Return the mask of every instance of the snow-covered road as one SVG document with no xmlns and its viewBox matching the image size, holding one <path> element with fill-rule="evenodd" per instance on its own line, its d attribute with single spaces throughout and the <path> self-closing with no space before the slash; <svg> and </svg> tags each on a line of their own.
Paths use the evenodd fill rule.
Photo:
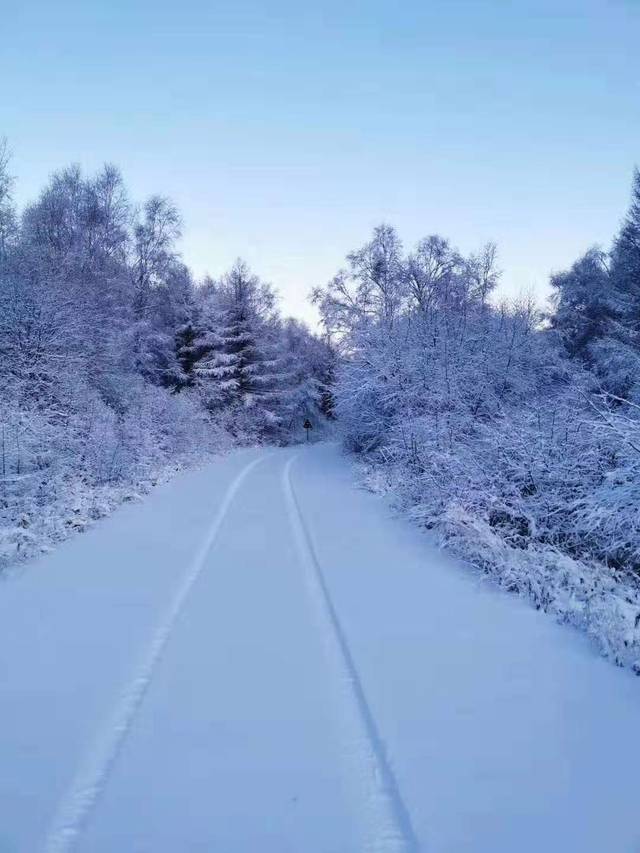
<svg viewBox="0 0 640 853">
<path fill-rule="evenodd" d="M 640 843 L 637 774 L 640 762 L 640 681 L 598 658 L 586 640 L 510 597 L 433 548 L 423 534 L 393 517 L 382 500 L 353 487 L 349 467 L 335 446 L 321 445 L 300 449 L 239 451 L 199 470 L 183 473 L 139 504 L 129 505 L 0 586 L 0 853 L 370 853 L 540 853 L 639 853 Z"/>
</svg>

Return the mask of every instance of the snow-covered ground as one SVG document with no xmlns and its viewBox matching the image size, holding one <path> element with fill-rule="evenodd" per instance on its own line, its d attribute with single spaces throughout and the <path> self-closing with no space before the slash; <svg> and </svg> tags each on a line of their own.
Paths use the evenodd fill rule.
<svg viewBox="0 0 640 853">
<path fill-rule="evenodd" d="M 280 853 L 408 853 L 525 853 L 534 851 L 631 853 L 640 849 L 636 780 L 640 759 L 640 681 L 600 659 L 584 638 L 499 590 L 431 546 L 426 536 L 390 514 L 384 500 L 354 488 L 349 467 L 335 446 L 280 450 L 243 450 L 161 485 L 141 504 L 129 505 L 0 585 L 0 845 L 1 853 L 170 853 L 200 851 Z"/>
</svg>

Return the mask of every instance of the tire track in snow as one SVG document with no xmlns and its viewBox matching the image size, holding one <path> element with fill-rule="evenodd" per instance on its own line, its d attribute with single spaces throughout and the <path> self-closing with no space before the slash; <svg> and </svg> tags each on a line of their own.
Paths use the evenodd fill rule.
<svg viewBox="0 0 640 853">
<path fill-rule="evenodd" d="M 329 657 L 338 674 L 344 716 L 342 721 L 345 726 L 350 748 L 354 753 L 360 788 L 363 794 L 363 853 L 419 853 L 419 847 L 407 808 L 404 803 L 392 770 L 386 757 L 384 746 L 368 703 L 346 638 L 331 598 L 311 535 L 292 484 L 291 469 L 298 456 L 292 456 L 284 467 L 282 479 L 288 512 L 300 558 L 305 568 L 310 594 L 317 611 Z"/>
<path fill-rule="evenodd" d="M 71 853 L 107 781 L 124 741 L 153 677 L 154 670 L 170 637 L 172 630 L 190 592 L 201 572 L 232 502 L 244 480 L 253 469 L 271 454 L 267 454 L 252 461 L 241 470 L 229 486 L 203 541 L 181 582 L 164 617 L 157 627 L 150 643 L 144 651 L 133 678 L 126 687 L 66 794 L 61 801 L 42 849 L 46 853 Z"/>
</svg>

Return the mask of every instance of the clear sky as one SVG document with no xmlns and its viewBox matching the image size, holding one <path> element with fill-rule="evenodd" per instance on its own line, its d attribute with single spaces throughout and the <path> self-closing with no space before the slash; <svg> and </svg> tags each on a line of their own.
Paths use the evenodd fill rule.
<svg viewBox="0 0 640 853">
<path fill-rule="evenodd" d="M 640 0 L 405 0 L 401 2 L 198 0 L 28 0 L 3 4 L 0 13 L 0 131 L 11 143 L 19 204 L 35 196 L 53 170 L 74 161 L 91 171 L 107 160 L 119 165 L 135 200 L 157 191 L 173 197 L 185 218 L 184 257 L 197 273 L 218 274 L 240 254 L 280 290 L 285 311 L 308 317 L 307 292 L 333 275 L 347 251 L 362 244 L 379 221 L 394 223 L 408 246 L 428 233 L 441 232 L 466 252 L 491 239 L 499 244 L 504 294 L 532 288 L 543 299 L 550 270 L 565 266 L 594 241 L 607 245 L 627 206 L 633 165 L 640 162 Z"/>
</svg>

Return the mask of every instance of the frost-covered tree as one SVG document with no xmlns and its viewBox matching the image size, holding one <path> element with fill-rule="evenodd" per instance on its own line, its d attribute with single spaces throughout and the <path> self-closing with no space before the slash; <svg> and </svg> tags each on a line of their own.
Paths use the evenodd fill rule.
<svg viewBox="0 0 640 853">
<path fill-rule="evenodd" d="M 134 304 L 136 315 L 143 316 L 148 312 L 150 297 L 154 289 L 163 286 L 173 270 L 177 261 L 176 243 L 181 235 L 181 221 L 177 209 L 167 198 L 160 196 L 153 196 L 145 203 L 141 218 L 135 223 L 132 272 L 134 280 Z"/>
<path fill-rule="evenodd" d="M 636 170 L 633 183 L 631 207 L 609 254 L 595 247 L 575 262 L 569 271 L 558 273 L 550 280 L 554 289 L 552 325 L 558 332 L 569 355 L 581 359 L 593 373 L 603 390 L 620 396 L 640 401 L 640 176 Z"/>
<path fill-rule="evenodd" d="M 8 145 L 5 139 L 0 138 L 0 264 L 6 262 L 9 250 L 17 234 L 17 225 L 12 196 L 13 178 L 9 170 L 10 157 Z"/>
<path fill-rule="evenodd" d="M 67 337 L 67 349 L 71 358 L 79 363 L 90 384 L 115 403 L 118 393 L 118 375 L 122 367 L 122 339 L 131 322 L 131 297 L 127 255 L 129 236 L 129 206 L 121 177 L 114 167 L 106 166 L 96 177 L 84 179 L 78 167 L 71 167 L 55 174 L 37 201 L 25 210 L 16 257 L 17 275 L 22 287 L 28 287 L 31 300 L 41 300 L 46 309 L 69 318 L 64 328 L 58 330 Z"/>
<path fill-rule="evenodd" d="M 231 269 L 206 295 L 202 313 L 202 333 L 196 344 L 206 352 L 194 367 L 203 399 L 210 412 L 225 411 L 232 429 L 249 434 L 264 435 L 277 430 L 281 423 L 282 415 L 280 401 L 286 382 L 283 365 L 278 348 L 278 323 L 275 311 L 275 296 L 271 288 L 250 271 L 245 262 L 238 260 Z"/>
<path fill-rule="evenodd" d="M 465 262 L 465 268 L 464 272 L 468 282 L 470 298 L 479 304 L 483 309 L 487 304 L 489 299 L 499 282 L 501 274 L 497 266 L 497 246 L 489 241 L 478 254 L 472 254 Z"/>
<path fill-rule="evenodd" d="M 634 346 L 640 349 L 640 171 L 636 168 L 633 179 L 631 203 L 625 219 L 612 249 L 611 275 L 619 294 L 624 318 L 632 333 Z"/>
<path fill-rule="evenodd" d="M 133 322 L 131 327 L 132 353 L 136 370 L 154 383 L 172 387 L 181 387 L 189 382 L 179 357 L 178 348 L 185 345 L 178 340 L 179 331 L 189 323 L 193 310 L 193 284 L 189 271 L 181 261 L 177 251 L 177 242 L 181 235 L 181 219 L 175 206 L 163 196 L 153 196 L 145 204 L 141 215 L 134 225 L 131 269 L 133 282 L 132 306 L 133 310 Z"/>
<path fill-rule="evenodd" d="M 554 311 L 550 318 L 552 327 L 557 331 L 569 357 L 581 359 L 603 390 L 617 395 L 637 397 L 639 392 L 640 352 L 634 344 L 635 337 L 626 306 L 628 296 L 621 291 L 609 268 L 608 255 L 594 247 L 576 262 L 569 271 L 556 274 L 550 279 L 555 291 L 553 299 Z"/>
<path fill-rule="evenodd" d="M 401 308 L 405 292 L 405 277 L 401 242 L 395 230 L 391 226 L 384 224 L 375 228 L 371 241 L 348 256 L 350 278 L 356 283 L 358 301 L 366 314 L 388 325 L 392 325 Z"/>
<path fill-rule="evenodd" d="M 450 302 L 454 284 L 459 275 L 463 261 L 460 255 L 452 248 L 447 240 L 438 235 L 431 235 L 419 241 L 414 251 L 407 258 L 405 277 L 410 297 L 419 311 L 425 313 L 435 306 L 441 306 Z"/>
<path fill-rule="evenodd" d="M 551 317 L 552 326 L 559 332 L 564 345 L 571 356 L 591 357 L 590 347 L 595 341 L 612 334 L 616 317 L 619 312 L 617 298 L 609 272 L 606 254 L 595 246 L 572 265 L 571 270 L 554 274 L 551 279 L 551 284 L 554 289 L 553 303 L 554 311 Z"/>
<path fill-rule="evenodd" d="M 335 380 L 336 354 L 327 341 L 311 334 L 308 328 L 302 323 L 289 318 L 283 325 L 281 335 L 282 360 L 286 380 L 281 399 L 284 412 L 283 416 L 288 428 L 300 429 L 306 419 L 310 419 L 317 424 L 324 418 L 332 418 L 334 413 L 333 386 Z"/>
<path fill-rule="evenodd" d="M 326 288 L 316 288 L 311 298 L 319 308 L 326 329 L 332 334 L 348 332 L 356 325 L 362 326 L 370 323 L 383 323 L 391 328 L 399 314 L 407 293 L 406 275 L 401 242 L 395 230 L 391 226 L 383 224 L 375 228 L 372 239 L 362 247 L 347 256 L 348 268 L 339 271 Z"/>
</svg>

